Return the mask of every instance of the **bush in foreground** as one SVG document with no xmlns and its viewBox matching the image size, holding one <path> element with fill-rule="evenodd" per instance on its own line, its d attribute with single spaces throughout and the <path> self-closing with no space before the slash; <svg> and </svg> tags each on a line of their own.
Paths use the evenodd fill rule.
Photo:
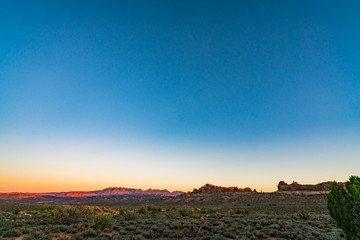
<svg viewBox="0 0 360 240">
<path fill-rule="evenodd" d="M 89 215 L 91 215 L 91 213 L 89 209 L 83 206 L 72 206 L 70 207 L 60 207 L 51 212 L 53 213 L 52 214 L 56 220 L 63 224 L 67 224 L 68 225 L 73 224 L 77 222 L 79 222 L 85 217 Z"/>
<path fill-rule="evenodd" d="M 327 206 L 329 210 L 330 216 L 335 220 L 338 227 L 342 229 L 347 239 L 360 239 L 360 178 L 356 176 L 351 176 L 345 184 L 345 189 L 343 186 L 339 186 L 336 182 L 332 183 L 330 190 L 330 192 L 327 197 Z"/>
<path fill-rule="evenodd" d="M 307 220 L 311 219 L 311 215 L 309 213 L 305 208 L 301 208 L 300 210 L 299 208 L 299 218 L 303 220 Z"/>
<path fill-rule="evenodd" d="M 95 216 L 94 221 L 94 228 L 98 230 L 103 231 L 110 226 L 111 220 L 111 216 L 105 215 L 97 215 L 99 216 Z"/>
</svg>

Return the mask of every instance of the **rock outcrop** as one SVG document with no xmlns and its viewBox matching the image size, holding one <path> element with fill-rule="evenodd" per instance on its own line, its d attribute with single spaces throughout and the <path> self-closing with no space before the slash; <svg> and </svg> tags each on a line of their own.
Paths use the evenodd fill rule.
<svg viewBox="0 0 360 240">
<path fill-rule="evenodd" d="M 293 183 L 289 184 L 285 183 L 284 181 L 280 181 L 278 184 L 278 191 L 330 191 L 330 186 L 332 183 L 331 181 L 319 183 L 320 184 L 310 185 L 304 185 L 300 184 L 297 182 L 293 181 Z M 336 183 L 339 185 L 344 185 L 344 183 Z"/>
<path fill-rule="evenodd" d="M 256 190 L 253 191 L 252 189 L 248 187 L 244 188 L 232 187 L 225 187 L 217 186 L 210 184 L 205 184 L 205 185 L 199 188 L 200 189 L 195 189 L 191 192 L 185 193 L 182 194 L 190 194 L 207 193 L 211 193 L 228 192 L 256 192 Z"/>
</svg>

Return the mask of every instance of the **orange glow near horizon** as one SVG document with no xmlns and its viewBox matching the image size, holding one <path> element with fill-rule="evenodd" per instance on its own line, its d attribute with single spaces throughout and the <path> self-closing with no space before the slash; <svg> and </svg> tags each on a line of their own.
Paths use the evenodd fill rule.
<svg viewBox="0 0 360 240">
<path fill-rule="evenodd" d="M 84 191 L 90 191 L 101 190 L 110 187 L 120 187 L 141 189 L 146 190 L 150 188 L 155 189 L 166 189 L 170 191 L 181 191 L 186 192 L 191 191 L 195 188 L 199 188 L 207 183 L 203 183 L 198 185 L 188 186 L 190 185 L 185 186 L 185 185 L 177 187 L 178 186 L 160 186 L 132 185 L 117 185 L 115 186 L 110 184 L 106 185 L 99 184 L 93 185 L 81 183 L 68 182 L 50 181 L 46 181 L 39 179 L 11 179 L 7 178 L 6 182 L 10 182 L 10 184 L 0 184 L 0 193 L 22 192 L 27 193 L 34 193 L 57 192 Z M 258 187 L 237 185 L 239 188 L 249 187 L 253 189 L 257 189 L 259 191 L 268 192 L 272 192 L 276 190 L 276 184 L 271 188 L 267 188 L 269 189 Z M 231 187 L 236 185 L 222 185 L 214 183 L 210 183 L 218 186 Z M 0 182 L 5 182 L 4 179 L 0 178 Z"/>
<path fill-rule="evenodd" d="M 45 175 L 41 176 L 31 176 L 9 175 L 1 174 L 0 179 L 0 193 L 19 192 L 39 193 L 48 192 L 57 192 L 80 191 L 90 191 L 99 190 L 110 187 L 121 187 L 141 189 L 145 190 L 150 188 L 155 189 L 166 189 L 170 191 L 182 191 L 184 192 L 191 191 L 195 188 L 198 188 L 208 183 L 215 185 L 227 187 L 236 186 L 241 188 L 248 187 L 266 192 L 271 192 L 276 190 L 276 181 L 273 186 L 269 185 L 264 188 L 257 184 L 252 186 L 251 185 L 221 184 L 214 182 L 205 182 L 194 184 L 187 182 L 184 184 L 173 185 L 169 184 L 158 184 L 150 182 L 144 184 L 140 182 L 133 184 L 130 183 L 122 184 L 109 183 L 100 181 L 87 181 L 85 180 L 81 181 L 71 178 L 60 180 L 56 178 L 49 178 Z"/>
<path fill-rule="evenodd" d="M 175 147 L 164 144 L 140 143 L 89 142 L 78 140 L 72 141 L 59 140 L 55 142 L 48 142 L 34 143 L 30 141 L 23 143 L 0 142 L 0 157 L 1 161 L 0 176 L 0 192 L 47 192 L 70 191 L 86 191 L 99 190 L 109 187 L 121 187 L 141 189 L 166 189 L 170 191 L 191 191 L 202 186 L 207 183 L 225 187 L 236 186 L 241 188 L 249 187 L 258 191 L 269 192 L 276 191 L 278 182 L 282 180 L 289 183 L 294 180 L 302 184 L 314 184 L 326 181 L 346 181 L 348 177 L 359 172 L 360 166 L 358 159 L 360 153 L 355 141 L 351 141 L 346 145 L 333 142 L 328 143 L 324 140 L 318 141 L 322 144 L 315 144 L 311 142 L 291 144 L 281 143 L 245 149 L 219 149 L 208 147 L 200 149 Z"/>
</svg>

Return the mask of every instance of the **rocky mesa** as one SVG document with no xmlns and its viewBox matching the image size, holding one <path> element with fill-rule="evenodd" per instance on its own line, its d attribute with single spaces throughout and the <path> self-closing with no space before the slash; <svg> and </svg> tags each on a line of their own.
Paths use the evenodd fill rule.
<svg viewBox="0 0 360 240">
<path fill-rule="evenodd" d="M 294 181 L 290 184 L 285 183 L 284 181 L 280 181 L 278 184 L 277 189 L 278 187 L 278 191 L 326 191 L 324 192 L 330 191 L 330 186 L 333 182 L 332 181 L 324 182 L 313 185 L 309 184 L 304 185 L 297 183 L 299 182 Z M 339 185 L 344 186 L 344 183 L 336 183 Z"/>
<path fill-rule="evenodd" d="M 233 187 L 226 187 L 218 186 L 210 184 L 205 184 L 205 185 L 197 189 L 193 189 L 193 191 L 185 193 L 182 194 L 190 194 L 207 193 L 211 193 L 228 192 L 257 192 L 256 189 L 252 190 L 251 188 L 247 187 L 243 188 Z"/>
</svg>

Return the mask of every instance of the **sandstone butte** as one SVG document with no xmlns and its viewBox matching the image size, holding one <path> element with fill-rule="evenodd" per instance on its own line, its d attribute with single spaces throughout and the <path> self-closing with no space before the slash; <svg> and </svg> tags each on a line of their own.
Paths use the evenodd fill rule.
<svg viewBox="0 0 360 240">
<path fill-rule="evenodd" d="M 330 186 L 333 182 L 332 181 L 324 182 L 313 185 L 307 184 L 309 185 L 304 185 L 300 184 L 297 182 L 293 181 L 293 183 L 289 184 L 285 183 L 284 181 L 280 181 L 278 184 L 277 189 L 278 187 L 278 191 L 323 191 L 327 192 L 330 191 Z M 344 186 L 346 184 L 339 182 L 341 183 L 336 183 L 340 186 Z"/>
<path fill-rule="evenodd" d="M 210 184 L 205 184 L 205 185 L 201 187 L 190 192 L 182 193 L 182 195 L 192 194 L 205 193 L 211 193 L 228 192 L 257 192 L 256 189 L 252 190 L 251 188 L 247 187 L 243 188 L 233 187 L 223 187 Z"/>
</svg>

